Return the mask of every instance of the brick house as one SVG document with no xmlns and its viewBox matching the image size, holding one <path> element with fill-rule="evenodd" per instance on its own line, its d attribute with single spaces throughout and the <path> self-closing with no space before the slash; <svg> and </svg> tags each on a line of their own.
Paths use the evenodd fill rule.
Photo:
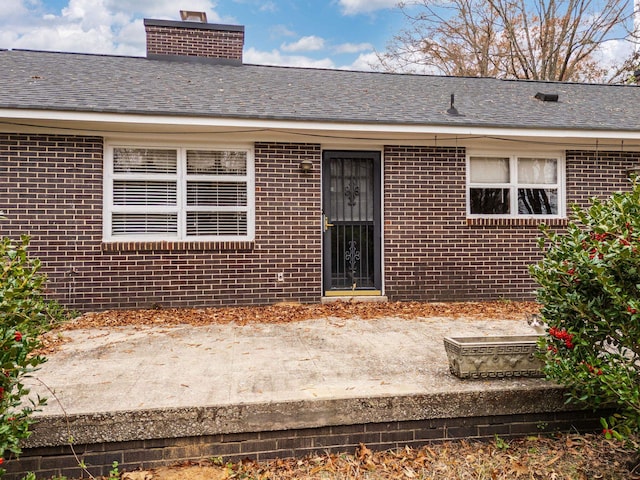
<svg viewBox="0 0 640 480">
<path fill-rule="evenodd" d="M 0 51 L 0 208 L 7 219 L 0 221 L 0 236 L 32 235 L 31 253 L 41 258 L 52 298 L 78 310 L 161 306 L 172 307 L 260 304 L 282 301 L 319 302 L 323 297 L 361 295 L 428 301 L 531 298 L 534 287 L 526 267 L 538 258 L 538 225 L 542 222 L 563 228 L 569 205 L 629 187 L 627 171 L 640 163 L 640 90 L 637 86 L 601 85 L 408 75 L 248 65 L 242 62 L 244 27 L 182 21 L 146 20 L 147 58 L 14 50 Z"/>
</svg>

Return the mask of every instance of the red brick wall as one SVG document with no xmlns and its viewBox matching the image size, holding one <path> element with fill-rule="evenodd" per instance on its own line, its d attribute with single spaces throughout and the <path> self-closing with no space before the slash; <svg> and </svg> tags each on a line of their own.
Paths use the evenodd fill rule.
<svg viewBox="0 0 640 480">
<path fill-rule="evenodd" d="M 102 199 L 103 143 L 101 138 L 48 135 L 24 135 L 0 134 L 0 208 L 8 219 L 0 222 L 0 235 L 18 238 L 20 234 L 31 234 L 31 255 L 41 258 L 51 296 L 78 310 L 118 308 L 171 307 L 260 304 L 284 300 L 318 302 L 321 294 L 320 199 L 320 149 L 319 145 L 289 144 L 257 144 L 255 148 L 256 200 L 256 237 L 254 242 L 192 245 L 185 243 L 125 244 L 113 246 L 102 245 Z M 301 158 L 307 158 L 315 162 L 312 173 L 303 175 L 298 171 Z M 284 281 L 276 281 L 279 272 L 284 273 Z"/>
<path fill-rule="evenodd" d="M 103 139 L 87 136 L 0 134 L 0 208 L 8 219 L 0 221 L 0 235 L 18 238 L 21 233 L 32 235 L 31 254 L 42 259 L 51 296 L 78 310 L 161 306 L 170 307 L 262 304 L 285 300 L 316 302 L 321 298 L 321 202 L 320 179 L 321 147 L 316 144 L 255 144 L 256 205 L 256 233 L 255 242 L 194 244 L 162 242 L 147 244 L 102 245 L 102 209 Z M 462 148 L 389 146 L 385 148 L 384 236 L 384 271 L 386 294 L 393 300 L 476 300 L 502 298 L 530 298 L 534 287 L 526 267 L 539 258 L 537 221 L 467 221 L 465 213 L 465 152 Z M 640 153 L 568 151 L 566 175 L 568 202 L 585 204 L 592 195 L 604 196 L 629 186 L 625 169 L 640 162 Z M 311 174 L 300 174 L 299 162 L 307 157 L 315 164 Z M 284 281 L 277 281 L 278 272 L 284 274 Z"/>
<path fill-rule="evenodd" d="M 530 299 L 535 286 L 528 273 L 528 265 L 540 259 L 536 240 L 539 236 L 537 221 L 489 220 L 467 220 L 465 193 L 465 150 L 445 147 L 412 147 L 388 146 L 385 150 L 385 291 L 392 300 L 418 300 L 437 301 L 499 299 Z M 568 151 L 566 157 L 567 204 L 578 203 L 585 205 L 592 196 L 606 196 L 612 192 L 629 187 L 625 169 L 640 162 L 639 153 Z M 563 225 L 563 221 L 546 221 L 550 224 Z"/>
<path fill-rule="evenodd" d="M 192 22 L 183 22 L 185 27 L 157 25 L 161 21 L 145 21 L 145 27 L 147 38 L 147 55 L 168 55 L 191 56 L 228 59 L 242 61 L 244 41 L 244 29 L 240 27 L 230 29 L 221 25 L 219 29 L 210 28 L 212 24 L 200 24 Z M 182 22 L 168 22 L 178 24 Z"/>
<path fill-rule="evenodd" d="M 30 254 L 43 260 L 42 270 L 49 278 L 47 285 L 52 297 L 65 301 L 74 287 L 86 282 L 85 289 L 100 275 L 92 272 L 96 267 L 96 255 L 100 254 L 102 202 L 103 140 L 98 137 L 0 134 L 0 210 L 4 211 L 6 220 L 0 220 L 0 235 L 16 239 L 25 233 L 31 236 Z"/>
<path fill-rule="evenodd" d="M 630 189 L 631 184 L 626 172 L 628 168 L 640 165 L 640 152 L 617 152 L 607 151 L 603 152 L 587 151 L 566 151 L 566 165 L 567 205 L 573 204 L 588 205 L 591 197 L 595 196 L 605 198 L 617 191 Z"/>
<path fill-rule="evenodd" d="M 264 278 L 270 286 L 267 290 L 261 289 L 269 300 L 298 300 L 317 303 L 322 295 L 321 241 L 320 229 L 321 217 L 321 150 L 318 144 L 285 144 L 257 143 L 255 147 L 256 169 L 256 251 L 259 257 L 246 273 L 249 278 L 252 274 L 251 268 L 256 267 L 265 272 Z M 302 159 L 309 159 L 314 163 L 311 173 L 301 173 L 299 165 Z M 275 282 L 278 272 L 284 272 L 285 281 L 281 284 Z"/>
</svg>

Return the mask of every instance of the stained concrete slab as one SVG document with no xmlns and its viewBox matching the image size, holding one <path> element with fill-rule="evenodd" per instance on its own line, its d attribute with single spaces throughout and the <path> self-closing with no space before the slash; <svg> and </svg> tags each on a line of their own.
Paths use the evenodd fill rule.
<svg viewBox="0 0 640 480">
<path fill-rule="evenodd" d="M 542 379 L 461 380 L 450 374 L 442 339 L 446 336 L 480 336 L 534 333 L 524 320 L 474 320 L 443 318 L 404 319 L 384 318 L 373 320 L 325 318 L 292 323 L 159 327 L 127 327 L 63 332 L 69 339 L 29 381 L 33 393 L 49 398 L 48 404 L 36 415 L 40 421 L 26 446 L 56 445 L 67 441 L 71 426 L 75 442 L 84 443 L 253 431 L 413 419 L 542 412 L 563 409 L 562 390 Z"/>
</svg>

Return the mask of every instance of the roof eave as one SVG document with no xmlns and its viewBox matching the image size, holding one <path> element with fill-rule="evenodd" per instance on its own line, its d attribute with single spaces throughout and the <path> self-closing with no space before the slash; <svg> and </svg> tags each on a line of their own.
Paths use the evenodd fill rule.
<svg viewBox="0 0 640 480">
<path fill-rule="evenodd" d="M 581 129 L 520 127 L 484 124 L 460 123 L 438 123 L 425 124 L 370 122 L 339 122 L 331 120 L 298 120 L 267 118 L 250 118 L 170 115 L 162 114 L 144 114 L 33 109 L 0 108 L 0 123 L 12 127 L 84 130 L 98 134 L 117 134 L 119 130 L 111 130 L 116 126 L 122 126 L 122 133 L 129 131 L 132 125 L 137 126 L 141 131 L 157 129 L 159 133 L 168 128 L 176 129 L 177 133 L 182 132 L 188 133 L 195 130 L 210 131 L 221 129 L 245 129 L 249 132 L 270 130 L 274 131 L 305 132 L 311 135 L 326 132 L 340 132 L 345 135 L 369 135 L 372 140 L 381 138 L 387 135 L 441 136 L 478 137 L 490 138 L 494 137 L 541 138 L 553 139 L 557 141 L 566 138 L 620 141 L 633 140 L 640 141 L 640 129 L 610 129 L 587 128 Z"/>
</svg>

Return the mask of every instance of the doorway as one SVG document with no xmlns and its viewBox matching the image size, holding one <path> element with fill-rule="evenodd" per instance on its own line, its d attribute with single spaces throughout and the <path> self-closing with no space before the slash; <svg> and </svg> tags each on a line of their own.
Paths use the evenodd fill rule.
<svg viewBox="0 0 640 480">
<path fill-rule="evenodd" d="M 381 295 L 381 157 L 380 152 L 370 151 L 324 151 L 322 171 L 323 179 L 323 287 L 325 296 L 348 295 Z"/>
</svg>

